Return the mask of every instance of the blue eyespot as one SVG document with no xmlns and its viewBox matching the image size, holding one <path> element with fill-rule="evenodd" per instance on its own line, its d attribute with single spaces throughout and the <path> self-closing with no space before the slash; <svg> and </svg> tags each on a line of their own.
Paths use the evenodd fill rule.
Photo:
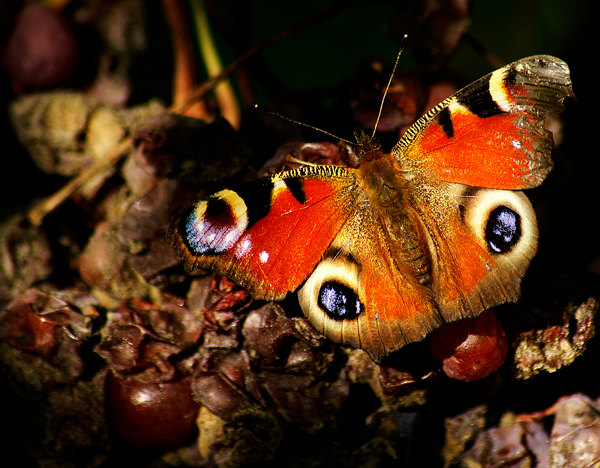
<svg viewBox="0 0 600 468">
<path fill-rule="evenodd" d="M 318 299 L 318 305 L 329 317 L 335 320 L 354 320 L 363 312 L 364 307 L 357 295 L 352 289 L 340 283 L 330 281 L 323 284 L 320 289 Z"/>
<path fill-rule="evenodd" d="M 522 235 L 521 222 L 521 218 L 519 214 L 512 210 L 504 206 L 500 206 L 492 211 L 489 216 L 486 226 L 486 240 L 490 249 L 494 253 L 501 254 L 510 251 L 518 242 Z"/>
</svg>

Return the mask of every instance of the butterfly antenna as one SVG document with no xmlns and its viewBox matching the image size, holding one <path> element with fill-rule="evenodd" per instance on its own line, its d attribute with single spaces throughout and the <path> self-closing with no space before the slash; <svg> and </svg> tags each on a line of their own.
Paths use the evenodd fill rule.
<svg viewBox="0 0 600 468">
<path fill-rule="evenodd" d="M 353 146 L 357 146 L 357 143 L 345 139 L 324 130 L 314 126 L 300 122 L 285 116 L 272 111 L 259 104 L 255 104 L 255 108 L 265 112 L 283 119 L 308 128 L 318 131 L 334 138 L 342 141 Z"/>
<path fill-rule="evenodd" d="M 405 47 L 405 44 L 407 37 L 406 33 L 401 40 L 400 48 L 391 74 L 382 99 L 381 102 L 380 107 L 377 118 L 371 138 L 374 139 L 377 128 L 381 117 L 384 104 L 387 94 L 393 80 L 397 66 L 399 62 L 400 57 Z"/>
</svg>

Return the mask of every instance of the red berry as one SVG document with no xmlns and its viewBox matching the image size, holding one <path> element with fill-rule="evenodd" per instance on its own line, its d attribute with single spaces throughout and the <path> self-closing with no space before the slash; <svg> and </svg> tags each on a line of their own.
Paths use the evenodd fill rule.
<svg viewBox="0 0 600 468">
<path fill-rule="evenodd" d="M 428 338 L 429 347 L 432 353 L 442 364 L 443 370 L 451 378 L 467 382 L 478 380 L 489 375 L 500 367 L 506 358 L 508 348 L 508 344 L 504 330 L 494 310 L 489 308 L 477 317 L 446 324 L 430 334 Z"/>
<path fill-rule="evenodd" d="M 147 383 L 133 379 L 119 379 L 109 372 L 107 379 L 107 393 L 106 397 L 108 418 L 112 428 L 120 438 L 135 447 L 145 449 L 166 447 L 181 444 L 189 437 L 196 428 L 196 419 L 199 408 L 199 404 L 192 398 L 189 378 L 161 383 Z"/>
</svg>

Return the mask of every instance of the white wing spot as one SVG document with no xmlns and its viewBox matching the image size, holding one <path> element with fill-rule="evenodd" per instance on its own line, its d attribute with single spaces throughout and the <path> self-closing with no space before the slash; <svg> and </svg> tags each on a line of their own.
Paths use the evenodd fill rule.
<svg viewBox="0 0 600 468">
<path fill-rule="evenodd" d="M 259 257 L 260 261 L 264 264 L 268 262 L 269 258 L 269 253 L 265 251 L 261 251 L 263 252 L 260 252 Z"/>
<path fill-rule="evenodd" d="M 240 241 L 236 248 L 235 254 L 237 258 L 240 258 L 246 255 L 252 248 L 252 242 L 250 237 L 246 237 Z"/>
</svg>

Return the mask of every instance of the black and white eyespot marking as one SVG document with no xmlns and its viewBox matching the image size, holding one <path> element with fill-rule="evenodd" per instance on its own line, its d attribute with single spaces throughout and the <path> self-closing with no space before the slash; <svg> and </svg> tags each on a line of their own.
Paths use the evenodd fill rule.
<svg viewBox="0 0 600 468">
<path fill-rule="evenodd" d="M 233 215 L 226 200 L 216 199 L 190 206 L 182 215 L 180 225 L 180 232 L 184 233 L 183 238 L 185 243 L 192 253 L 196 255 L 217 255 L 226 252 L 219 239 L 223 233 L 225 227 L 230 223 Z"/>
<path fill-rule="evenodd" d="M 235 191 L 226 189 L 183 209 L 178 216 L 176 231 L 179 235 L 169 235 L 173 243 L 178 237 L 188 249 L 192 255 L 218 255 L 229 251 L 244 233 L 248 225 L 247 209 L 244 201 Z"/>
<path fill-rule="evenodd" d="M 450 111 L 448 107 L 444 107 L 439 113 L 437 119 L 438 117 L 438 122 L 444 132 L 448 138 L 452 138 L 454 135 L 454 130 Z"/>
<path fill-rule="evenodd" d="M 347 253 L 341 253 L 341 246 L 329 250 L 317 265 L 314 270 L 298 293 L 299 302 L 306 316 L 315 326 L 319 331 L 328 327 L 334 327 L 342 326 L 342 324 L 358 320 L 365 312 L 366 307 L 360 296 L 360 266 L 354 258 L 350 258 Z"/>
<path fill-rule="evenodd" d="M 515 211 L 505 206 L 499 206 L 490 213 L 486 224 L 485 235 L 488 247 L 492 253 L 499 254 L 503 254 L 510 251 L 514 246 L 518 244 L 522 234 L 521 219 L 520 215 Z"/>
<path fill-rule="evenodd" d="M 318 307 L 322 310 L 333 320 L 355 320 L 364 310 L 364 306 L 353 289 L 337 281 L 327 281 L 321 285 L 318 296 Z"/>
<path fill-rule="evenodd" d="M 495 260 L 511 267 L 527 265 L 524 259 L 531 259 L 535 253 L 537 246 L 538 230 L 534 211 L 528 199 L 522 192 L 482 188 L 472 188 L 456 184 L 453 195 L 460 199 L 463 206 L 461 210 L 462 221 L 480 243 Z"/>
</svg>

